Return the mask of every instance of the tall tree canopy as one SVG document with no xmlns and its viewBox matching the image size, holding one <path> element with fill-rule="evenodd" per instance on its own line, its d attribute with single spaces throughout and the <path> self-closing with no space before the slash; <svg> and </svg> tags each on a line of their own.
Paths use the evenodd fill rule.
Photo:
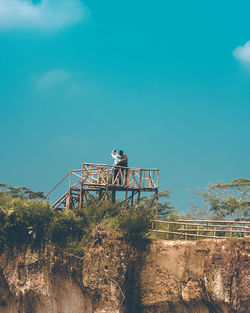
<svg viewBox="0 0 250 313">
<path fill-rule="evenodd" d="M 33 191 L 29 188 L 24 186 L 20 187 L 7 186 L 9 185 L 2 183 L 0 183 L 0 196 L 6 196 L 14 198 L 26 199 L 31 200 L 39 199 L 43 198 L 44 194 L 42 191 L 36 191 L 38 192 Z"/>
<path fill-rule="evenodd" d="M 242 219 L 249 220 L 250 218 L 249 211 L 250 213 L 250 180 L 246 178 L 238 178 L 233 180 L 229 183 L 225 183 L 219 182 L 215 184 L 210 184 L 205 192 L 196 192 L 201 196 L 204 201 L 206 208 L 208 208 L 215 218 L 230 218 L 238 220 Z"/>
</svg>

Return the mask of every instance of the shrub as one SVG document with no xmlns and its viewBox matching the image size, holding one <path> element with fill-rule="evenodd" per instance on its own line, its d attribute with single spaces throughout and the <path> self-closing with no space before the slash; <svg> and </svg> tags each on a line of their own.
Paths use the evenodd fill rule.
<svg viewBox="0 0 250 313">
<path fill-rule="evenodd" d="M 148 236 L 149 228 L 151 227 L 152 211 L 151 211 L 136 207 L 133 207 L 125 211 L 121 211 L 116 220 L 116 225 L 117 229 L 121 231 L 126 241 L 132 245 L 139 248 L 145 246 L 145 244 L 148 240 Z"/>
<path fill-rule="evenodd" d="M 101 225 L 106 228 L 112 228 L 121 232 L 127 242 L 135 246 L 140 247 L 145 246 L 148 232 L 151 223 L 150 221 L 152 217 L 150 212 L 141 207 L 132 207 L 125 212 L 118 202 L 114 204 L 108 201 L 99 205 L 93 201 L 88 207 L 77 209 L 58 211 L 47 203 L 40 203 L 34 200 L 30 200 L 17 198 L 10 198 L 3 194 L 0 198 L 0 252 L 13 247 L 13 246 L 20 247 L 24 244 L 36 246 L 46 242 L 55 244 L 61 247 L 67 248 L 72 251 L 77 251 L 77 254 L 82 254 L 85 246 L 88 246 L 89 241 L 94 240 L 91 236 L 91 232 L 96 226 Z"/>
<path fill-rule="evenodd" d="M 1 239 L 1 248 L 3 249 L 5 245 L 11 247 L 15 245 L 20 245 L 24 243 L 40 244 L 44 240 L 48 239 L 48 230 L 54 214 L 49 204 L 43 203 L 39 204 L 38 202 L 34 201 L 30 201 L 22 199 L 14 199 L 6 197 L 0 197 L 0 229 L 2 234 Z"/>
<path fill-rule="evenodd" d="M 87 219 L 89 226 L 97 225 L 98 224 L 104 221 L 106 221 L 110 220 L 120 214 L 121 208 L 119 203 L 113 203 L 110 201 L 106 201 L 101 204 L 96 203 L 98 202 L 93 202 L 89 205 L 87 207 L 83 206 L 81 210 L 78 211 L 78 215 L 82 215 Z"/>
<path fill-rule="evenodd" d="M 74 210 L 70 210 L 56 211 L 53 220 L 51 224 L 51 242 L 64 246 L 71 243 L 71 242 L 80 241 L 88 224 L 87 220 L 82 211 L 80 215 L 74 208 Z"/>
</svg>

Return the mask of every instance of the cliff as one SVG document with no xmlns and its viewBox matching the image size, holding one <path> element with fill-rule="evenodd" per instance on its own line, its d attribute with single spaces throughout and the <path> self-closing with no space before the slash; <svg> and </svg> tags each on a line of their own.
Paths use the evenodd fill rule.
<svg viewBox="0 0 250 313">
<path fill-rule="evenodd" d="M 142 311 L 145 312 L 208 312 L 249 312 L 250 302 L 250 293 L 249 242 L 237 241 L 211 240 L 202 240 L 200 241 L 159 241 L 150 246 L 150 252 L 146 255 L 144 264 L 140 273 L 140 280 Z"/>
<path fill-rule="evenodd" d="M 161 313 L 174 312 L 188 313 L 203 312 L 249 312 L 250 302 L 249 241 L 237 240 L 166 241 L 153 241 L 145 252 L 139 252 L 127 245 L 119 235 L 103 232 L 99 239 L 87 252 L 83 258 L 73 256 L 62 250 L 55 247 L 47 246 L 37 250 L 25 249 L 21 252 L 16 250 L 0 256 L 0 313 L 118 313 L 125 312 L 129 313 L 138 312 L 146 313 L 157 312 Z"/>
</svg>

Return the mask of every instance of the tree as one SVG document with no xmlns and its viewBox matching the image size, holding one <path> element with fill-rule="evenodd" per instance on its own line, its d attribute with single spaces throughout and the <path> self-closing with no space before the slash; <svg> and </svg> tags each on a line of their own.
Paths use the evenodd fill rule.
<svg viewBox="0 0 250 313">
<path fill-rule="evenodd" d="M 158 196 L 159 200 L 158 207 L 158 216 L 161 217 L 167 217 L 176 210 L 171 206 L 170 205 L 171 202 L 167 200 L 171 197 L 170 196 L 171 191 L 170 190 L 166 190 L 164 191 L 159 192 Z M 156 195 L 154 194 L 149 197 L 141 197 L 141 201 L 139 206 L 146 208 L 150 208 L 152 205 L 153 203 L 153 210 L 155 210 L 155 205 Z"/>
<path fill-rule="evenodd" d="M 38 192 L 33 191 L 29 188 L 24 186 L 22 187 L 18 187 L 8 186 L 7 184 L 1 183 L 0 184 L 0 196 L 5 196 L 13 198 L 27 199 L 29 200 L 42 199 L 44 195 L 45 194 L 41 191 L 36 191 Z"/>
<path fill-rule="evenodd" d="M 210 184 L 205 192 L 198 191 L 197 194 L 201 196 L 205 204 L 204 212 L 207 208 L 212 214 L 213 218 L 220 219 L 229 218 L 237 220 L 250 220 L 249 210 L 250 212 L 250 180 L 246 178 L 238 178 L 229 183 L 225 183 L 219 182 L 215 184 Z"/>
</svg>

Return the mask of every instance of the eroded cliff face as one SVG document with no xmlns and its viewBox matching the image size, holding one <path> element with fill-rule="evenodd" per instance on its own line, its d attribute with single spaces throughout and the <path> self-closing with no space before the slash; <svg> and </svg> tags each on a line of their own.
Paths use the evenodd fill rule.
<svg viewBox="0 0 250 313">
<path fill-rule="evenodd" d="M 140 273 L 141 304 L 143 312 L 224 312 L 250 312 L 250 293 L 249 242 L 239 241 L 209 240 L 202 240 L 200 241 L 158 241 L 151 245 L 149 253 L 145 257 L 145 262 Z"/>
<path fill-rule="evenodd" d="M 180 313 L 223 312 L 249 312 L 250 298 L 249 241 L 202 240 L 198 241 L 157 241 L 152 243 L 146 252 L 137 252 L 126 244 L 119 236 L 113 234 L 105 233 L 99 241 L 89 249 L 83 259 L 78 259 L 54 248 L 48 247 L 34 251 L 27 249 L 23 252 L 14 252 L 12 256 L 2 255 L 0 259 L 0 313 L 132 313 L 137 312 L 146 313 L 157 312 L 161 313 L 174 312 Z"/>
<path fill-rule="evenodd" d="M 38 252 L 28 250 L 23 253 L 15 253 L 15 256 L 8 257 L 4 256 L 1 257 L 0 292 L 0 312 L 3 313 L 58 313 L 68 312 L 77 313 L 84 312 L 88 313 L 92 312 L 92 305 L 89 297 L 82 287 L 70 266 L 66 260 L 59 260 L 59 255 L 54 254 L 54 250 L 46 251 L 43 250 Z M 52 255 L 45 255 L 50 252 Z"/>
</svg>

